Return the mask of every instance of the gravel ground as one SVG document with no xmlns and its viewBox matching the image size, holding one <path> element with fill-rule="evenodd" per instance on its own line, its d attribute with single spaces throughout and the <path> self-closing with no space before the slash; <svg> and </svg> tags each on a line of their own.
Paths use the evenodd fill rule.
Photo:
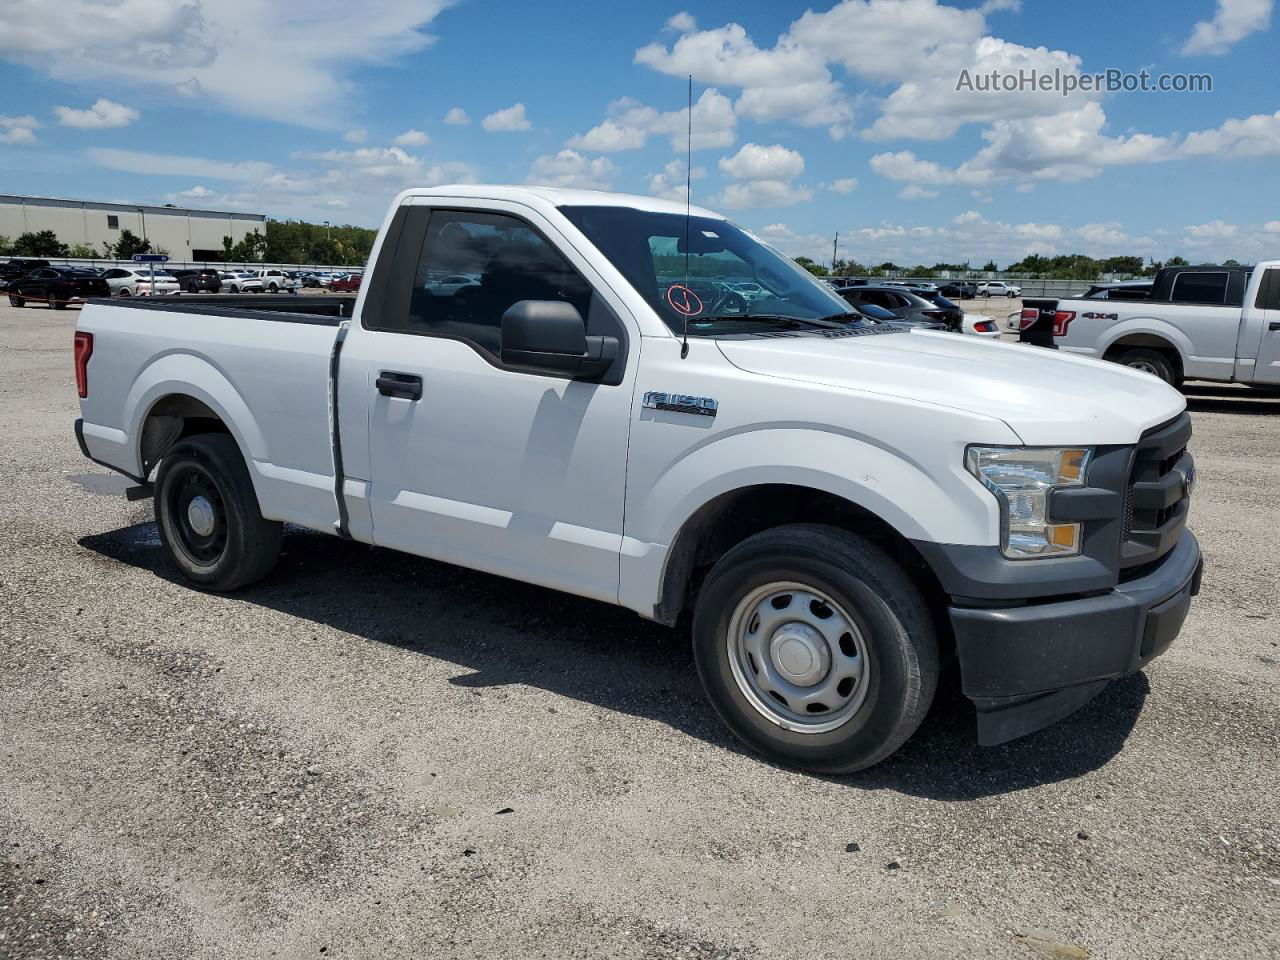
<svg viewBox="0 0 1280 960">
<path fill-rule="evenodd" d="M 1208 557 L 1203 592 L 1172 651 L 1050 730 L 994 750 L 974 745 L 970 708 L 948 687 L 918 735 L 891 760 L 859 776 L 826 779 L 777 768 L 741 751 L 702 701 L 685 638 L 603 605 L 297 530 L 289 533 L 280 569 L 262 585 L 232 596 L 203 595 L 179 584 L 160 550 L 148 503 L 127 503 L 121 479 L 79 457 L 71 429 L 76 410 L 69 349 L 76 311 L 0 308 L 0 843 L 0 957 L 569 957 L 662 958 L 1011 957 L 1275 957 L 1280 951 L 1280 577 L 1280 401 L 1229 387 L 1191 390 L 1200 478 L 1192 523 Z"/>
</svg>

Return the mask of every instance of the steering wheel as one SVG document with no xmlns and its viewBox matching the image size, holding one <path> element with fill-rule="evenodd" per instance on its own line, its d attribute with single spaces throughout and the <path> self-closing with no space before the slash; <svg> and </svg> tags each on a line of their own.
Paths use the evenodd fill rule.
<svg viewBox="0 0 1280 960">
<path fill-rule="evenodd" d="M 738 315 L 748 313 L 750 306 L 746 298 L 740 293 L 724 285 L 720 285 L 717 295 L 709 310 L 710 315 Z"/>
</svg>

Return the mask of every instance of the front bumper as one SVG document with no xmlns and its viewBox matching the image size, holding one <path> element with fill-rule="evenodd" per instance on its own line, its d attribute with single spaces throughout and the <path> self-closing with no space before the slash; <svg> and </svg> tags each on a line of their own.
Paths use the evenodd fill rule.
<svg viewBox="0 0 1280 960">
<path fill-rule="evenodd" d="M 1171 646 L 1187 615 L 1191 599 L 1199 592 L 1203 563 L 1196 538 L 1186 530 L 1174 548 L 1149 572 L 1104 594 L 997 608 L 949 607 L 961 672 L 962 689 L 978 709 L 978 742 L 988 745 L 1001 743 L 1040 729 L 1070 714 L 1098 694 L 1112 680 L 1136 671 Z"/>
</svg>

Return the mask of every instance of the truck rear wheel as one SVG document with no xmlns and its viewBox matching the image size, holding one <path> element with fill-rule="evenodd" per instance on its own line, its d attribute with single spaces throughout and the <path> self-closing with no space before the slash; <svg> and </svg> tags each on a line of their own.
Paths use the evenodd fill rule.
<svg viewBox="0 0 1280 960">
<path fill-rule="evenodd" d="M 921 594 L 898 564 L 872 542 L 834 527 L 795 523 L 756 534 L 729 550 L 713 568 L 701 590 L 693 618 L 694 659 L 709 699 L 728 727 L 752 749 L 788 765 L 823 773 L 850 773 L 873 765 L 896 751 L 924 720 L 936 689 L 940 658 L 932 619 Z"/>
<path fill-rule="evenodd" d="M 1143 371 L 1155 376 L 1176 387 L 1181 384 L 1172 364 L 1165 355 L 1156 350 L 1141 348 L 1133 348 L 1124 351 L 1115 357 L 1116 362 L 1131 368 Z"/>
<path fill-rule="evenodd" d="M 196 585 L 212 591 L 230 591 L 258 581 L 269 573 L 278 559 L 282 538 L 282 523 L 263 519 L 245 462 L 233 438 L 225 434 L 204 434 L 184 439 L 173 446 L 159 464 L 153 501 L 160 537 L 183 576 Z"/>
</svg>

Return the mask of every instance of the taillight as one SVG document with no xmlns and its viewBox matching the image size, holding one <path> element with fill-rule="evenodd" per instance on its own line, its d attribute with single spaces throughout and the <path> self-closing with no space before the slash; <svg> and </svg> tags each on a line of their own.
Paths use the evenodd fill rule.
<svg viewBox="0 0 1280 960">
<path fill-rule="evenodd" d="M 87 372 L 87 365 L 93 351 L 93 334 L 86 332 L 76 332 L 74 338 L 74 359 L 77 390 L 79 398 L 86 398 L 88 393 Z"/>
<path fill-rule="evenodd" d="M 922 313 L 932 319 L 937 320 L 946 320 L 948 315 L 946 311 L 942 310 L 923 310 Z"/>
<path fill-rule="evenodd" d="M 1076 315 L 1074 311 L 1067 311 L 1059 310 L 1054 313 L 1053 332 L 1054 337 L 1061 337 L 1066 336 L 1069 325 Z"/>
<path fill-rule="evenodd" d="M 974 324 L 974 331 L 981 333 L 989 333 L 999 331 L 996 325 L 993 321 L 987 320 L 985 321 L 980 321 Z"/>
<path fill-rule="evenodd" d="M 1027 307 L 1022 309 L 1019 321 L 1019 330 L 1027 330 L 1039 317 L 1039 309 L 1032 307 Z"/>
</svg>

